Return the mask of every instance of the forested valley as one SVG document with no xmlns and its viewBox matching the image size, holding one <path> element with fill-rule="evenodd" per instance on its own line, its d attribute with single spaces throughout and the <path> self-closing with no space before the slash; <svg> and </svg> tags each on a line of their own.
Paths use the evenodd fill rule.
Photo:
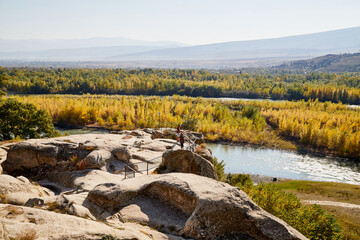
<svg viewBox="0 0 360 240">
<path fill-rule="evenodd" d="M 69 69 L 59 68 L 55 69 L 37 68 L 0 68 L 0 77 L 4 88 L 11 92 L 26 94 L 82 94 L 86 93 L 95 94 L 158 95 L 171 95 L 175 94 L 185 96 L 255 98 L 261 98 L 277 100 L 302 100 L 317 99 L 322 102 L 329 101 L 337 103 L 360 104 L 360 75 L 356 73 L 311 73 L 306 75 L 294 74 L 260 74 L 238 73 L 231 74 L 215 73 L 203 70 L 155 69 L 135 69 L 131 70 L 117 69 Z"/>
</svg>

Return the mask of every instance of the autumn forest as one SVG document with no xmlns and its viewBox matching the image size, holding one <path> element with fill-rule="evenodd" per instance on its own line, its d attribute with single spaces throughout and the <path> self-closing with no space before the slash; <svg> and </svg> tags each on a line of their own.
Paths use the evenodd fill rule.
<svg viewBox="0 0 360 240">
<path fill-rule="evenodd" d="M 146 69 L 138 70 L 104 69 L 20 69 L 0 68 L 1 84 L 6 91 L 31 95 L 12 96 L 22 102 L 31 103 L 41 109 L 48 111 L 56 126 L 79 127 L 87 125 L 112 129 L 128 129 L 152 127 L 173 127 L 180 123 L 187 129 L 202 132 L 208 141 L 229 141 L 237 143 L 248 143 L 260 146 L 295 149 L 301 146 L 312 150 L 360 160 L 360 119 L 359 108 L 354 108 L 344 104 L 360 104 L 360 76 L 356 74 L 340 74 L 312 73 L 308 75 L 269 75 L 238 73 L 234 74 L 225 74 L 196 70 L 164 70 Z M 279 99 L 293 101 L 230 101 L 202 98 L 204 97 L 241 97 Z M 158 96 L 125 96 L 116 94 L 150 95 Z"/>
</svg>

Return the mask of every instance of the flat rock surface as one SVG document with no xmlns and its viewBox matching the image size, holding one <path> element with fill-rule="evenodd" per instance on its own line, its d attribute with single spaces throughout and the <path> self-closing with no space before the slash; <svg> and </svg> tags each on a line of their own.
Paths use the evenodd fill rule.
<svg viewBox="0 0 360 240">
<path fill-rule="evenodd" d="M 0 204 L 0 234 L 1 238 L 6 240 L 15 239 L 39 239 L 43 240 L 50 239 L 100 239 L 105 236 L 123 239 L 151 239 L 150 237 L 140 232 L 129 231 L 128 229 L 124 228 L 120 230 L 113 228 L 102 223 L 64 214 L 60 214 L 53 212 L 37 209 L 19 206 L 4 204 Z"/>
</svg>

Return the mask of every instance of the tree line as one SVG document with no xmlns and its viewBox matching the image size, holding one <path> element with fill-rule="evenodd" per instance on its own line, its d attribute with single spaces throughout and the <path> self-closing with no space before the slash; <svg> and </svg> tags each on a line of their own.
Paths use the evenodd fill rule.
<svg viewBox="0 0 360 240">
<path fill-rule="evenodd" d="M 231 74 L 217 73 L 201 70 L 157 69 L 136 69 L 132 70 L 118 69 L 73 69 L 59 68 L 55 69 L 39 68 L 0 68 L 0 78 L 2 87 L 11 92 L 27 94 L 82 94 L 86 93 L 97 94 L 156 95 L 171 95 L 175 94 L 184 96 L 256 98 L 287 100 L 301 100 L 318 99 L 323 102 L 327 101 L 351 104 L 360 104 L 360 75 L 356 73 L 345 73 L 341 74 L 331 73 L 312 73 L 304 75 L 296 74 L 261 74 L 237 73 Z"/>
<path fill-rule="evenodd" d="M 76 95 L 39 95 L 20 96 L 14 97 L 22 102 L 35 104 L 38 108 L 48 111 L 56 125 L 69 127 L 89 125 L 98 126 L 116 130 L 125 129 L 165 127 L 174 127 L 181 124 L 195 131 L 202 132 L 207 140 L 216 141 L 227 141 L 285 148 L 296 148 L 294 142 L 322 151 L 329 152 L 342 156 L 360 160 L 360 108 L 351 108 L 345 105 L 328 102 L 322 103 L 316 100 L 292 102 L 246 101 L 222 101 L 200 98 L 182 97 L 177 95 L 162 97 L 154 96 L 150 97 L 136 96 L 102 95 L 93 95 L 87 94 L 82 96 Z"/>
</svg>

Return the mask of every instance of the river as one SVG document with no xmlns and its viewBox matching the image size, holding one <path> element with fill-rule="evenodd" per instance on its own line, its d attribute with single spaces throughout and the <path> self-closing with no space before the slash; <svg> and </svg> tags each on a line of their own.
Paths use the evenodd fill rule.
<svg viewBox="0 0 360 240">
<path fill-rule="evenodd" d="M 310 155 L 304 155 L 291 151 L 256 148 L 245 146 L 236 146 L 208 143 L 207 147 L 211 149 L 214 155 L 219 161 L 224 160 L 225 164 L 225 172 L 253 174 L 258 174 L 267 176 L 287 178 L 303 180 L 327 181 L 347 183 L 360 185 L 360 164 L 344 158 L 330 157 L 318 157 Z"/>
</svg>

